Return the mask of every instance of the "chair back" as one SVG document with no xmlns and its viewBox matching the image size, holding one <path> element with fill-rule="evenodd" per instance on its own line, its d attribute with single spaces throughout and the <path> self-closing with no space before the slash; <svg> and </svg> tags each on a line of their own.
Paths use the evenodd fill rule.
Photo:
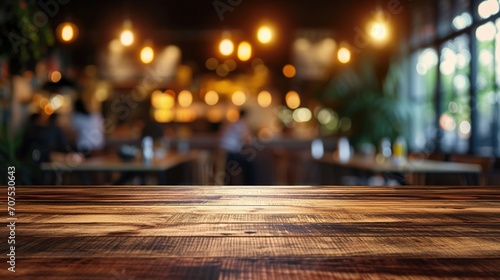
<svg viewBox="0 0 500 280">
<path fill-rule="evenodd" d="M 484 186 L 488 184 L 488 180 L 491 173 L 494 167 L 495 159 L 494 157 L 481 156 L 461 154 L 454 154 L 450 156 L 450 162 L 467 163 L 476 164 L 480 165 L 482 169 L 481 174 L 479 180 L 479 184 Z"/>
</svg>

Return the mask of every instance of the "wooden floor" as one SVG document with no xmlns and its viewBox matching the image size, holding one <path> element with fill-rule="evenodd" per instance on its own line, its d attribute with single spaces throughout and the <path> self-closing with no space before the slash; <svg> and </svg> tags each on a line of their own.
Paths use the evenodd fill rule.
<svg viewBox="0 0 500 280">
<path fill-rule="evenodd" d="M 205 186 L 176 187 L 127 186 L 105 187 L 18 187 L 16 193 L 16 273 L 9 272 L 5 261 L 7 249 L 5 225 L 3 227 L 0 248 L 3 256 L 0 274 L 1 279 L 293 279 L 500 279 L 500 187 L 353 187 L 269 186 L 235 187 Z M 6 188 L 2 186 L 1 207 L 6 210 Z"/>
</svg>

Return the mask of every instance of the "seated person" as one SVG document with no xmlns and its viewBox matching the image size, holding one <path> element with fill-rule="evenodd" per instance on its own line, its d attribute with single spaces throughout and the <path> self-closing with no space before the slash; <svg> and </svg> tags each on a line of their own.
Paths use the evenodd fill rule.
<svg viewBox="0 0 500 280">
<path fill-rule="evenodd" d="M 77 99 L 74 104 L 74 113 L 72 119 L 72 126 L 76 134 L 76 150 L 82 153 L 86 156 L 90 156 L 94 152 L 102 150 L 105 144 L 103 123 L 102 116 L 97 112 L 92 113 L 88 111 L 84 103 L 81 99 Z"/>
</svg>

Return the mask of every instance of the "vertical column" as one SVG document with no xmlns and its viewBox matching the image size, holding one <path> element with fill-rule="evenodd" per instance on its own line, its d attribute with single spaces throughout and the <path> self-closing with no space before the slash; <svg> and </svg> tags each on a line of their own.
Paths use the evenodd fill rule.
<svg viewBox="0 0 500 280">
<path fill-rule="evenodd" d="M 469 9 L 470 13 L 473 18 L 474 23 L 470 28 L 468 32 L 470 39 L 470 48 L 471 58 L 469 78 L 470 80 L 470 102 L 471 114 L 470 118 L 471 122 L 471 130 L 470 134 L 469 143 L 468 153 L 473 154 L 477 153 L 478 147 L 478 124 L 477 101 L 477 84 L 478 62 L 478 47 L 476 38 L 475 33 L 477 26 L 475 23 L 478 17 L 477 12 L 476 13 L 479 0 L 471 0 Z"/>
</svg>

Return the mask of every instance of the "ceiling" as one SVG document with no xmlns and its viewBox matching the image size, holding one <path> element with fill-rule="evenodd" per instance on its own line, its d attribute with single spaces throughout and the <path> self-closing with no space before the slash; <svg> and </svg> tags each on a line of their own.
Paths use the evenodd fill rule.
<svg viewBox="0 0 500 280">
<path fill-rule="evenodd" d="M 75 55 L 73 62 L 83 64 L 92 63 L 96 56 L 96 50 L 105 47 L 113 38 L 117 38 L 126 17 L 131 20 L 139 42 L 149 39 L 159 46 L 174 44 L 182 48 L 183 61 L 203 61 L 215 53 L 216 41 L 224 30 L 231 30 L 242 40 L 255 41 L 255 31 L 262 22 L 272 23 L 277 32 L 277 42 L 267 50 L 256 49 L 264 59 L 281 63 L 289 59 L 290 46 L 298 29 L 322 29 L 330 31 L 335 40 L 352 41 L 355 35 L 354 28 L 365 24 L 370 18 L 370 13 L 378 8 L 387 9 L 387 5 L 395 0 L 374 1 L 370 0 L 336 1 L 330 0 L 307 1 L 291 0 L 216 0 L 194 1 L 183 0 L 161 1 L 148 0 L 136 1 L 106 1 L 94 0 L 78 1 L 74 0 L 60 6 L 60 11 L 53 19 L 55 24 L 70 19 L 80 27 L 80 38 L 71 46 L 67 46 Z M 408 10 L 408 1 L 400 0 L 404 8 L 402 13 L 392 16 L 391 23 L 394 27 L 406 26 Z"/>
</svg>

